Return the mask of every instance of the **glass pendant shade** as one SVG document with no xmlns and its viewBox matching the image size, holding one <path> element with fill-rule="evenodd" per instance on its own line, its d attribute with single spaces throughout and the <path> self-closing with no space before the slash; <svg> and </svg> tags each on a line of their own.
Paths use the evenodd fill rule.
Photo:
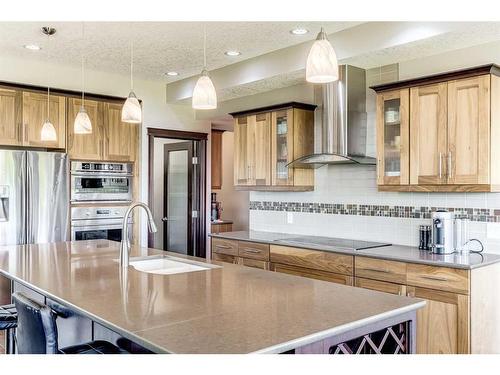
<svg viewBox="0 0 500 375">
<path fill-rule="evenodd" d="M 217 109 L 217 97 L 215 88 L 209 76 L 208 77 L 208 72 L 204 69 L 201 74 L 201 75 L 196 83 L 193 93 L 192 100 L 192 108 L 202 110 Z"/>
<path fill-rule="evenodd" d="M 142 123 L 142 111 L 141 106 L 138 99 L 133 91 L 131 91 L 122 108 L 121 117 L 121 122 L 132 123 Z"/>
<path fill-rule="evenodd" d="M 306 68 L 306 81 L 313 83 L 327 83 L 337 81 L 339 76 L 338 69 L 338 63 L 335 51 L 327 38 L 326 34 L 322 28 L 316 40 L 312 46 L 307 59 Z"/>
<path fill-rule="evenodd" d="M 82 105 L 75 119 L 74 124 L 74 133 L 77 134 L 91 134 L 92 132 L 92 126 L 91 121 L 84 107 Z"/>
<path fill-rule="evenodd" d="M 53 124 L 48 120 L 46 120 L 43 125 L 41 131 L 41 140 L 44 141 L 57 141 L 57 135 L 56 130 Z"/>
</svg>

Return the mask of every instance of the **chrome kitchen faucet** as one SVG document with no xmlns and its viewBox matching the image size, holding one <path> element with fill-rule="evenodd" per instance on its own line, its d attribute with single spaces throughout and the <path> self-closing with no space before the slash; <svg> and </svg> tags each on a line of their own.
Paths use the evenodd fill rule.
<svg viewBox="0 0 500 375">
<path fill-rule="evenodd" d="M 157 228 L 155 223 L 153 217 L 152 213 L 149 207 L 145 204 L 141 202 L 133 202 L 128 208 L 125 214 L 123 219 L 122 230 L 122 238 L 120 246 L 120 266 L 126 268 L 129 266 L 130 245 L 128 233 L 128 219 L 131 213 L 135 207 L 142 207 L 146 211 L 148 219 L 148 223 L 149 231 L 153 233 L 157 232 Z"/>
</svg>

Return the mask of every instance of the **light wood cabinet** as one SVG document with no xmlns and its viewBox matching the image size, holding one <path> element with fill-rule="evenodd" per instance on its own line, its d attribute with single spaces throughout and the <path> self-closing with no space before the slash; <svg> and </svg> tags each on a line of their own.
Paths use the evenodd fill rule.
<svg viewBox="0 0 500 375">
<path fill-rule="evenodd" d="M 442 184 L 447 183 L 446 178 L 447 132 L 447 82 L 439 84 L 419 87 L 414 87 L 410 89 L 410 104 L 411 112 L 410 121 L 411 125 L 410 130 L 410 183 L 415 185 L 436 184 Z"/>
<path fill-rule="evenodd" d="M 222 146 L 223 135 L 224 131 L 220 130 L 211 130 L 211 140 L 210 144 L 211 148 L 211 189 L 216 190 L 221 189 L 222 185 Z"/>
<path fill-rule="evenodd" d="M 15 146 L 22 145 L 22 92 L 18 90 L 12 89 L 0 88 L 0 145 Z"/>
<path fill-rule="evenodd" d="M 275 272 L 284 273 L 309 278 L 331 282 L 344 285 L 348 285 L 352 286 L 353 281 L 351 276 L 330 272 L 296 266 L 289 265 L 276 263 L 271 263 L 270 269 Z"/>
<path fill-rule="evenodd" d="M 355 286 L 367 289 L 388 293 L 398 295 L 406 295 L 406 285 L 402 284 L 398 284 L 389 282 L 375 280 L 357 277 L 355 279 Z"/>
<path fill-rule="evenodd" d="M 212 223 L 211 226 L 211 233 L 215 234 L 219 233 L 228 232 L 232 231 L 232 223 Z"/>
<path fill-rule="evenodd" d="M 103 159 L 103 121 L 103 103 L 91 100 L 85 100 L 85 108 L 92 124 L 92 133 L 88 134 L 74 134 L 74 121 L 80 109 L 82 103 L 81 99 L 73 98 L 68 98 L 68 140 L 67 151 L 71 159 L 89 160 L 96 160 L 98 161 Z"/>
<path fill-rule="evenodd" d="M 373 87 L 377 92 L 377 123 L 378 185 L 380 191 L 436 191 L 483 192 L 500 191 L 500 153 L 496 146 L 500 138 L 500 68 L 494 64 L 469 69 Z M 399 106 L 401 114 L 400 119 L 402 124 L 403 104 L 402 93 L 409 90 L 410 94 L 409 138 L 409 182 L 401 176 L 406 176 L 402 166 L 399 180 L 390 174 L 397 174 L 398 159 L 403 160 L 406 141 L 401 134 L 401 145 L 400 152 L 395 152 L 391 147 L 393 140 L 388 142 L 387 137 L 391 125 L 389 120 L 397 118 L 396 111 L 387 108 Z M 389 139 L 395 139 L 397 131 L 392 132 Z"/>
<path fill-rule="evenodd" d="M 407 289 L 408 296 L 425 299 L 426 303 L 425 307 L 417 311 L 417 353 L 422 354 L 464 354 L 470 352 L 470 305 L 469 296 L 465 295 L 410 286 Z"/>
<path fill-rule="evenodd" d="M 135 161 L 139 138 L 138 129 L 138 124 L 125 123 L 121 121 L 121 114 L 123 103 L 108 103 L 103 104 L 103 115 L 104 119 L 103 124 L 103 159 L 113 161 Z"/>
<path fill-rule="evenodd" d="M 314 106 L 292 103 L 284 105 L 236 113 L 231 114 L 235 117 L 234 156 L 234 183 L 236 188 L 248 190 L 291 191 L 299 191 L 312 190 L 314 186 L 314 170 L 308 169 L 287 167 L 290 162 L 304 155 L 313 153 L 314 145 Z"/>
<path fill-rule="evenodd" d="M 56 141 L 41 141 L 41 133 L 42 127 L 47 119 L 47 94 L 31 92 L 23 92 L 23 145 L 31 147 L 42 147 L 63 149 L 66 145 L 66 97 L 55 95 L 50 95 L 49 103 L 50 109 L 50 121 L 54 126 L 57 137 Z"/>
<path fill-rule="evenodd" d="M 68 98 L 68 153 L 71 159 L 87 160 L 124 161 L 135 161 L 137 156 L 137 151 L 139 139 L 138 128 L 137 124 L 122 123 L 121 119 L 121 114 L 122 104 L 89 100 L 85 99 L 85 108 L 92 124 L 92 133 L 88 134 L 75 134 L 73 124 L 81 105 L 81 99 L 73 98 Z"/>
<path fill-rule="evenodd" d="M 448 184 L 488 184 L 490 180 L 489 170 L 490 156 L 490 75 L 484 75 L 479 77 L 457 80 L 448 82 L 448 167 L 447 172 Z M 500 103 L 493 103 L 493 105 L 500 105 Z"/>
<path fill-rule="evenodd" d="M 409 182 L 409 93 L 408 89 L 401 89 L 382 93 L 377 96 L 377 181 L 378 185 L 407 185 Z"/>
</svg>

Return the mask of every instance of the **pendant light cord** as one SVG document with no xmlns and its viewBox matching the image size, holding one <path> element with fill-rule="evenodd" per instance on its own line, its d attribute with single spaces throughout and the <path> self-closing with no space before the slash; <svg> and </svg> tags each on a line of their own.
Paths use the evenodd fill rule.
<svg viewBox="0 0 500 375">
<path fill-rule="evenodd" d="M 204 42 L 203 47 L 204 65 L 204 69 L 208 68 L 207 67 L 206 50 L 207 33 L 206 32 L 206 24 L 204 24 Z"/>
<path fill-rule="evenodd" d="M 48 75 L 49 81 L 47 89 L 47 121 L 50 122 L 50 68 L 49 70 L 50 62 L 50 49 L 49 47 L 50 33 L 47 33 L 47 51 Z"/>
<path fill-rule="evenodd" d="M 133 61 L 134 51 L 133 40 L 131 39 L 130 45 L 131 51 L 130 72 L 131 87 L 131 91 L 133 91 Z"/>
<path fill-rule="evenodd" d="M 82 78 L 82 107 L 84 107 L 85 95 L 85 78 L 84 59 L 84 51 L 85 37 L 84 22 L 82 22 L 82 45 L 81 58 Z"/>
</svg>

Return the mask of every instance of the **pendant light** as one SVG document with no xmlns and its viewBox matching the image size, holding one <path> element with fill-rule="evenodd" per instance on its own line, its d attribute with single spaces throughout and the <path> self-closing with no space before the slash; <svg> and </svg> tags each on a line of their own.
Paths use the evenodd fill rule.
<svg viewBox="0 0 500 375">
<path fill-rule="evenodd" d="M 82 79 L 82 102 L 78 113 L 75 119 L 74 124 L 74 134 L 92 134 L 92 126 L 91 121 L 85 109 L 84 103 L 85 99 L 85 82 L 84 51 L 83 45 L 84 43 L 84 25 L 82 22 L 82 53 L 81 57 Z"/>
<path fill-rule="evenodd" d="M 313 83 L 327 83 L 337 81 L 339 76 L 338 69 L 338 64 L 336 54 L 332 46 L 328 40 L 327 35 L 322 27 L 321 30 L 311 48 L 307 59 L 306 70 L 306 81 Z"/>
<path fill-rule="evenodd" d="M 206 67 L 206 27 L 204 27 L 204 44 L 203 48 L 204 56 L 204 67 L 198 80 L 195 86 L 192 97 L 192 108 L 202 110 L 217 109 L 217 97 L 215 88 L 208 74 Z"/>
<path fill-rule="evenodd" d="M 45 121 L 42 126 L 41 133 L 41 141 L 52 142 L 57 141 L 57 134 L 56 130 L 54 126 L 50 121 L 50 84 L 47 89 L 47 116 Z M 55 35 L 56 29 L 49 27 L 43 27 L 42 32 L 47 36 L 47 40 L 49 40 L 51 35 Z M 47 42 L 47 62 L 50 63 L 49 51 L 50 51 L 48 46 L 49 42 Z"/>
<path fill-rule="evenodd" d="M 131 51 L 130 72 L 131 90 L 122 108 L 121 119 L 122 122 L 131 123 L 142 123 L 142 111 L 141 106 L 133 90 L 133 41 L 131 41 Z"/>
</svg>

